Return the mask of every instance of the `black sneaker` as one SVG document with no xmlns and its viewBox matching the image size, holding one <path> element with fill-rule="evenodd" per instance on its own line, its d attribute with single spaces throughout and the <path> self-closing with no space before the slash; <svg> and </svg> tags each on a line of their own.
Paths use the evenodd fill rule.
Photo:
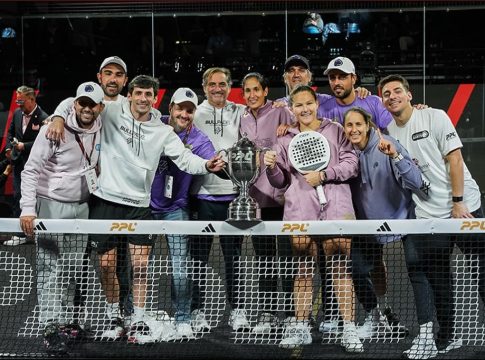
<svg viewBox="0 0 485 360">
<path fill-rule="evenodd" d="M 391 328 L 394 334 L 398 335 L 400 337 L 405 337 L 409 335 L 409 330 L 405 325 L 401 324 L 400 320 L 398 316 L 390 307 L 386 307 L 383 313 L 386 317 L 389 325 Z"/>
<path fill-rule="evenodd" d="M 69 324 L 62 327 L 61 326 L 61 331 L 67 336 L 70 341 L 74 341 L 75 342 L 92 340 L 94 338 L 94 334 L 88 329 L 85 328 L 81 326 L 77 323 L 72 323 L 74 324 Z"/>
<path fill-rule="evenodd" d="M 439 337 L 436 341 L 436 345 L 439 354 L 445 354 L 451 351 L 459 348 L 463 346 L 463 342 L 462 338 L 457 337 L 449 340 L 443 339 L 439 339 Z"/>
<path fill-rule="evenodd" d="M 46 326 L 43 333 L 44 341 L 44 345 L 46 349 L 49 354 L 58 355 L 68 354 L 68 348 L 67 344 L 69 339 L 65 333 L 61 331 L 58 325 L 54 323 L 51 323 Z"/>
</svg>

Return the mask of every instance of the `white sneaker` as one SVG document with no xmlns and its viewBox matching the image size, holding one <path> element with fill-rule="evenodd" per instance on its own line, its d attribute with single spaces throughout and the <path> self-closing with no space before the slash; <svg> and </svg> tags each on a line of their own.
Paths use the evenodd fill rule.
<svg viewBox="0 0 485 360">
<path fill-rule="evenodd" d="M 278 323 L 278 320 L 276 316 L 270 313 L 264 313 L 261 314 L 255 327 L 252 329 L 252 333 L 257 334 L 270 334 L 273 329 L 275 329 Z"/>
<path fill-rule="evenodd" d="M 335 319 L 331 319 L 327 320 L 321 322 L 319 326 L 319 332 L 323 334 L 328 333 L 338 333 L 342 330 L 339 327 L 339 320 L 340 319 L 336 318 Z"/>
<path fill-rule="evenodd" d="M 357 334 L 360 339 L 367 339 L 381 335 L 388 334 L 392 334 L 392 330 L 388 323 L 387 318 L 378 312 L 372 311 L 367 314 L 363 324 L 357 327 Z"/>
<path fill-rule="evenodd" d="M 211 327 L 206 319 L 206 317 L 205 313 L 201 310 L 195 309 L 197 310 L 192 311 L 191 316 L 191 325 L 193 330 L 197 332 L 209 332 L 211 329 Z"/>
<path fill-rule="evenodd" d="M 246 330 L 250 329 L 250 325 L 247 319 L 247 315 L 245 310 L 241 309 L 235 309 L 231 311 L 231 312 L 229 320 L 229 326 L 231 326 L 234 331 Z"/>
<path fill-rule="evenodd" d="M 143 321 L 140 321 L 132 323 L 130 330 L 128 333 L 128 340 L 127 338 L 128 343 L 139 344 L 153 343 L 157 340 L 153 334 L 149 326 Z"/>
<path fill-rule="evenodd" d="M 107 329 L 102 333 L 100 337 L 102 340 L 113 341 L 117 340 L 121 338 L 125 335 L 126 331 L 123 325 L 123 320 L 120 318 L 114 318 L 110 320 L 110 324 L 108 329 Z"/>
<path fill-rule="evenodd" d="M 345 323 L 341 337 L 341 344 L 346 352 L 355 353 L 360 353 L 364 351 L 363 345 L 357 334 L 357 330 L 354 323 L 350 322 L 349 323 Z"/>
<path fill-rule="evenodd" d="M 27 243 L 27 239 L 26 237 L 22 237 L 16 236 L 15 235 L 10 238 L 12 239 L 3 242 L 3 245 L 10 246 L 14 246 L 21 245 Z"/>
<path fill-rule="evenodd" d="M 177 323 L 175 326 L 177 339 L 184 340 L 195 339 L 195 336 L 192 327 L 189 323 Z"/>
<path fill-rule="evenodd" d="M 404 352 L 408 359 L 427 359 L 435 357 L 438 353 L 435 341 L 432 334 L 420 333 L 415 338 L 412 343 L 412 347 Z"/>
<path fill-rule="evenodd" d="M 279 342 L 279 347 L 284 348 L 293 348 L 304 345 L 308 345 L 312 343 L 311 329 L 305 322 L 299 321 L 287 325 L 284 332 L 283 337 L 280 343 Z"/>
</svg>

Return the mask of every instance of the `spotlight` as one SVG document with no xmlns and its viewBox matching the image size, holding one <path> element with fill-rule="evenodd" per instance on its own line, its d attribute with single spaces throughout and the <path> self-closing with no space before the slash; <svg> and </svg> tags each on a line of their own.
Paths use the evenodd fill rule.
<svg viewBox="0 0 485 360">
<path fill-rule="evenodd" d="M 322 34 L 324 28 L 324 24 L 322 19 L 320 15 L 316 13 L 313 12 L 308 14 L 308 16 L 304 21 L 302 30 L 305 34 L 312 35 L 318 35 Z"/>
</svg>

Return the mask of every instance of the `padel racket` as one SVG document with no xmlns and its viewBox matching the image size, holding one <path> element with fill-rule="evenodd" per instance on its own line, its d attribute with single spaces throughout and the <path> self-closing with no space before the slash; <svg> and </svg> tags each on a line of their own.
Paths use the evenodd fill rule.
<svg viewBox="0 0 485 360">
<path fill-rule="evenodd" d="M 312 171 L 320 171 L 326 168 L 329 164 L 331 153 L 329 144 L 326 138 L 318 132 L 314 131 L 305 131 L 294 136 L 289 145 L 289 160 L 294 168 L 301 173 L 304 173 Z M 318 185 L 316 189 L 319 199 L 320 205 L 325 205 L 327 202 L 322 185 Z"/>
</svg>

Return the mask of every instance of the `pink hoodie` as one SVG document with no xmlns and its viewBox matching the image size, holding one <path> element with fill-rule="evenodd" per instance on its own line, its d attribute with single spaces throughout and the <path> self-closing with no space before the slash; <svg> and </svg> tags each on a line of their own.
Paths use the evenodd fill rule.
<svg viewBox="0 0 485 360">
<path fill-rule="evenodd" d="M 84 174 L 87 170 L 95 168 L 99 158 L 101 119 L 99 115 L 90 129 L 84 129 L 79 127 L 76 120 L 74 107 L 72 108 L 66 120 L 66 125 L 78 134 L 87 154 L 90 158 L 90 165 L 82 152 L 73 132 L 66 128 L 65 135 L 65 141 L 57 144 L 46 139 L 45 134 L 47 126 L 42 127 L 33 145 L 31 153 L 21 175 L 21 191 L 22 197 L 20 201 L 22 216 L 29 215 L 36 216 L 36 200 L 37 196 L 62 202 L 86 202 L 89 197 L 89 192 Z"/>
<path fill-rule="evenodd" d="M 327 180 L 324 186 L 324 191 L 328 202 L 322 209 L 320 205 L 316 190 L 307 183 L 302 175 L 292 167 L 288 157 L 288 146 L 294 136 L 300 132 L 298 127 L 291 127 L 286 136 L 277 139 L 277 166 L 273 169 L 267 169 L 268 179 L 272 185 L 279 188 L 288 187 L 285 193 L 285 199 L 284 220 L 328 220 L 355 219 L 355 215 L 352 202 L 351 192 L 348 180 L 358 175 L 358 159 L 350 142 L 346 139 L 342 125 L 323 119 L 317 131 L 326 137 L 331 149 L 331 156 L 329 164 L 325 171 L 327 176 Z"/>
</svg>

